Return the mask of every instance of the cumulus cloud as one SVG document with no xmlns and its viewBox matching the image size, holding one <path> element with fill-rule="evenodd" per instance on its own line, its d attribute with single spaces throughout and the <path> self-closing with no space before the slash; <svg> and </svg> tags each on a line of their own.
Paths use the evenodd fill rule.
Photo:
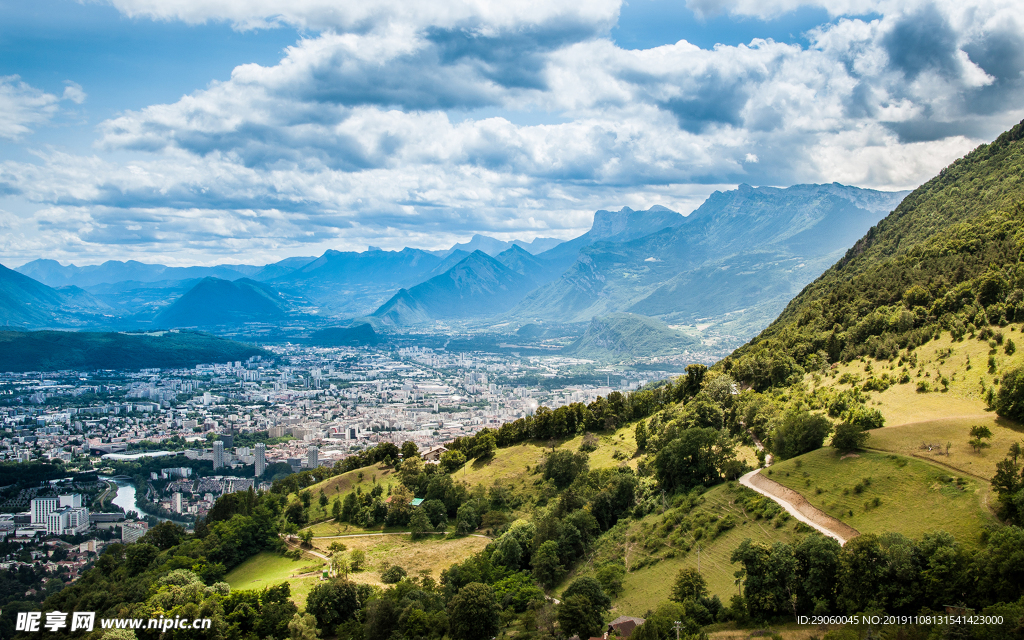
<svg viewBox="0 0 1024 640">
<path fill-rule="evenodd" d="M 242 28 L 279 23 L 328 29 L 290 47 L 278 65 L 239 65 L 229 78 L 174 102 L 123 113 L 100 125 L 96 156 L 87 158 L 47 152 L 35 163 L 0 164 L 0 190 L 44 207 L 35 219 L 38 233 L 85 247 L 118 246 L 120 251 L 155 252 L 172 245 L 205 255 L 247 248 L 256 254 L 367 245 L 440 247 L 479 231 L 501 236 L 571 235 L 585 228 L 594 209 L 626 205 L 641 209 L 656 203 L 689 212 L 712 190 L 740 182 L 780 185 L 836 181 L 868 187 L 900 189 L 918 185 L 950 161 L 1024 117 L 1024 30 L 1008 1 L 831 4 L 835 15 L 848 14 L 807 33 L 808 45 L 755 40 L 747 44 L 703 49 L 684 41 L 646 50 L 623 50 L 601 33 L 618 4 L 538 4 L 534 13 L 518 3 L 390 4 L 215 2 L 115 0 L 125 14 L 191 21 L 229 20 Z M 707 2 L 699 10 L 737 13 L 793 9 L 788 0 Z M 515 113 L 533 114 L 549 124 L 516 124 Z M 104 159 L 107 152 L 137 157 L 131 161 Z M 69 84 L 64 97 L 76 101 L 80 90 Z"/>
<path fill-rule="evenodd" d="M 32 131 L 31 127 L 48 121 L 57 111 L 59 99 L 58 97 L 35 88 L 22 81 L 18 75 L 0 76 L 0 137 L 16 141 Z"/>
<path fill-rule="evenodd" d="M 586 2 L 567 0 L 521 0 L 514 2 L 489 2 L 482 0 L 378 0 L 372 3 L 348 0 L 107 0 L 126 16 L 170 20 L 180 20 L 192 24 L 214 21 L 228 21 L 240 29 L 267 28 L 285 24 L 304 29 L 346 31 L 364 31 L 380 25 L 401 23 L 425 27 L 437 27 L 445 29 L 466 28 L 485 34 L 497 30 L 512 30 L 545 24 L 570 24 L 589 25 L 603 29 L 610 28 L 616 20 L 621 0 L 593 0 Z"/>
</svg>

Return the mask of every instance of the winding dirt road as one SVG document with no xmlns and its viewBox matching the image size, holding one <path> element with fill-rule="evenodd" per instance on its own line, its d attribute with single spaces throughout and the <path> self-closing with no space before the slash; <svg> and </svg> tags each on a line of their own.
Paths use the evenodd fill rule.
<svg viewBox="0 0 1024 640">
<path fill-rule="evenodd" d="M 799 521 L 810 526 L 825 535 L 835 539 L 842 545 L 860 534 L 857 530 L 842 522 L 826 514 L 809 503 L 804 496 L 759 473 L 759 469 L 746 474 L 739 479 L 741 484 L 773 500 Z"/>
</svg>

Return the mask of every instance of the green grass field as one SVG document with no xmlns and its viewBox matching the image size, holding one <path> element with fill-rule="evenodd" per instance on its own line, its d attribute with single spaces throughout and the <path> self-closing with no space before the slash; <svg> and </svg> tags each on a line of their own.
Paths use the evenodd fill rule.
<svg viewBox="0 0 1024 640">
<path fill-rule="evenodd" d="M 905 369 L 910 375 L 910 383 L 895 385 L 881 392 L 870 392 L 870 404 L 881 412 L 890 426 L 960 417 L 981 420 L 995 418 L 985 404 L 985 389 L 993 388 L 997 379 L 1007 369 L 1024 365 L 1024 349 L 1019 349 L 1012 355 L 1006 355 L 1002 347 L 997 345 L 993 353 L 989 343 L 966 337 L 960 342 L 953 341 L 947 332 L 940 337 L 916 349 L 917 368 L 908 363 L 900 364 L 899 358 L 891 362 L 867 359 L 838 364 L 831 374 L 822 378 L 816 384 L 811 373 L 804 380 L 810 386 L 833 386 L 840 389 L 850 388 L 851 383 L 841 384 L 837 381 L 846 374 L 854 375 L 857 387 L 870 377 L 880 377 L 884 372 L 895 378 Z M 994 329 L 1016 343 L 1024 342 L 1023 326 L 1019 324 Z M 924 393 L 917 392 L 918 382 L 927 382 L 931 391 Z M 989 371 L 988 360 L 991 354 L 995 363 L 995 371 Z M 943 391 L 941 380 L 944 376 L 948 382 L 948 390 Z"/>
<path fill-rule="evenodd" d="M 329 555 L 328 548 L 332 542 L 340 542 L 346 546 L 346 554 L 356 549 L 362 549 L 366 555 L 366 570 L 349 574 L 351 581 L 382 586 L 380 572 L 384 563 L 401 566 L 413 577 L 422 575 L 425 570 L 436 580 L 440 579 L 441 572 L 450 566 L 480 551 L 492 541 L 488 538 L 475 536 L 448 538 L 439 535 L 416 541 L 412 540 L 410 535 L 370 535 L 355 537 L 314 539 L 314 547 L 325 555 Z"/>
<path fill-rule="evenodd" d="M 235 590 L 262 589 L 285 582 L 290 583 L 292 600 L 300 607 L 304 607 L 305 601 L 310 590 L 320 578 L 316 576 L 301 578 L 295 576 L 320 570 L 324 563 L 321 559 L 305 554 L 301 560 L 294 560 L 272 552 L 261 552 L 235 568 L 226 576 L 225 581 Z"/>
<path fill-rule="evenodd" d="M 944 530 L 954 535 L 962 544 L 977 545 L 984 529 L 998 525 L 987 505 L 991 502 L 989 484 L 969 476 L 959 476 L 954 472 L 916 459 L 879 452 L 866 452 L 842 458 L 832 449 L 824 448 L 771 466 L 770 478 L 800 493 L 814 506 L 864 533 L 898 532 L 916 539 L 926 532 Z"/>
<path fill-rule="evenodd" d="M 703 503 L 689 512 L 712 523 L 730 516 L 734 526 L 712 537 L 704 533 L 698 541 L 693 531 L 685 532 L 660 513 L 652 513 L 640 521 L 630 521 L 625 525 L 614 528 L 599 541 L 595 553 L 563 581 L 558 590 L 564 589 L 577 577 L 594 575 L 600 564 L 609 561 L 623 561 L 627 567 L 623 594 L 615 599 L 613 615 L 642 615 L 668 599 L 676 576 L 683 568 L 697 568 L 699 547 L 699 568 L 708 585 L 710 593 L 718 596 L 726 604 L 737 591 L 734 574 L 738 566 L 731 563 L 729 558 L 738 545 L 746 538 L 771 543 L 776 541 L 793 542 L 810 531 L 785 514 L 770 520 L 759 518 L 745 510 L 741 502 L 744 497 L 757 495 L 733 482 L 715 486 L 702 495 Z M 681 543 L 685 540 L 691 547 L 688 552 Z M 666 513 L 670 515 L 676 511 L 670 508 Z"/>
<path fill-rule="evenodd" d="M 1024 441 L 1024 435 L 1016 424 L 998 418 L 994 415 L 986 415 L 985 419 L 965 418 L 946 418 L 883 428 L 871 431 L 867 446 L 871 448 L 929 460 L 957 471 L 983 478 L 990 478 L 994 475 L 997 463 L 1004 459 L 1011 443 Z M 975 425 L 988 426 L 994 435 L 988 441 L 989 447 L 976 451 L 968 444 L 970 428 Z M 947 456 L 945 446 L 948 442 L 952 443 Z"/>
</svg>

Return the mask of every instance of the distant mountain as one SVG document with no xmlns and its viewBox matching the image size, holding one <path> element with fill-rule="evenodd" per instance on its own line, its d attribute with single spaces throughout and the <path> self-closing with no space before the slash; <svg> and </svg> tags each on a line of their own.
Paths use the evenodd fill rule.
<svg viewBox="0 0 1024 640">
<path fill-rule="evenodd" d="M 244 360 L 256 355 L 267 356 L 267 352 L 252 346 L 204 334 L 190 332 L 146 334 L 100 333 L 60 331 L 38 331 L 34 332 L 0 331 L 0 371 L 49 371 L 83 369 L 125 369 L 193 367 L 197 364 Z"/>
<path fill-rule="evenodd" d="M 247 322 L 273 322 L 283 319 L 287 313 L 286 303 L 279 293 L 268 285 L 244 278 L 233 282 L 216 278 L 209 277 L 202 280 L 157 316 L 154 321 L 155 326 L 168 327 L 203 327 L 241 324 Z"/>
<path fill-rule="evenodd" d="M 517 245 L 513 246 L 497 255 L 495 259 L 513 271 L 533 280 L 538 285 L 543 284 L 557 278 L 560 274 L 553 265 L 539 259 Z"/>
<path fill-rule="evenodd" d="M 7 326 L 30 327 L 59 326 L 77 326 L 82 324 L 85 317 L 90 317 L 110 310 L 87 292 L 77 287 L 52 288 L 29 277 L 0 265 L 0 324 Z"/>
<path fill-rule="evenodd" d="M 376 247 L 364 252 L 342 252 L 328 249 L 323 255 L 289 274 L 269 281 L 273 286 L 283 292 L 306 301 L 326 314 L 351 317 L 370 314 L 402 287 L 409 287 L 420 283 L 436 274 L 434 270 L 443 259 L 425 251 L 407 248 L 400 251 L 382 251 Z"/>
<path fill-rule="evenodd" d="M 313 257 L 291 257 L 265 266 L 250 276 L 251 279 L 262 282 L 271 280 L 285 276 L 317 259 L 314 255 Z"/>
<path fill-rule="evenodd" d="M 692 323 L 709 317 L 732 323 L 729 330 L 735 335 L 749 337 L 764 326 L 806 284 L 815 278 L 861 235 L 901 201 L 907 192 L 889 193 L 831 184 L 827 185 L 799 185 L 785 189 L 741 185 L 737 190 L 715 193 L 695 212 L 659 232 L 623 242 L 603 241 L 582 248 L 578 258 L 558 280 L 532 293 L 511 313 L 522 319 L 551 319 L 580 322 L 622 310 L 672 321 Z"/>
<path fill-rule="evenodd" d="M 563 240 L 552 238 L 536 238 L 529 242 L 519 240 L 503 241 L 476 233 L 468 243 L 457 243 L 447 250 L 431 252 L 435 255 L 444 258 L 458 251 L 463 251 L 468 254 L 479 249 L 493 258 L 513 246 L 517 246 L 534 255 L 538 254 L 553 248 L 563 242 Z"/>
<path fill-rule="evenodd" d="M 419 324 L 430 320 L 447 319 L 460 319 L 491 315 L 506 311 L 537 285 L 532 279 L 513 270 L 481 251 L 474 252 L 443 274 L 434 277 L 407 290 L 401 290 L 374 312 L 373 316 L 395 325 Z"/>
<path fill-rule="evenodd" d="M 676 354 L 699 345 L 698 341 L 671 328 L 659 320 L 628 313 L 616 313 L 604 317 L 594 318 L 583 336 L 561 352 L 566 355 L 605 360 L 619 360 L 634 357 L 650 357 Z"/>
<path fill-rule="evenodd" d="M 563 270 L 573 263 L 581 249 L 600 241 L 611 242 L 625 242 L 655 233 L 663 229 L 682 225 L 685 219 L 683 216 L 658 204 L 645 211 L 635 211 L 628 207 L 624 207 L 618 212 L 603 210 L 596 211 L 591 229 L 584 234 L 539 254 L 538 257 Z"/>
<path fill-rule="evenodd" d="M 56 261 L 47 259 L 38 259 L 20 266 L 15 270 L 52 287 L 71 285 L 87 288 L 93 285 L 126 281 L 151 282 L 170 280 L 184 280 L 192 278 L 215 277 L 231 280 L 251 276 L 260 271 L 263 267 L 248 265 L 219 265 L 211 267 L 170 267 L 158 264 L 148 264 L 130 260 L 125 262 L 117 261 L 108 261 L 101 264 L 82 267 L 73 265 L 64 266 Z"/>
<path fill-rule="evenodd" d="M 314 332 L 310 338 L 309 342 L 314 345 L 330 347 L 375 345 L 381 343 L 381 339 L 369 323 L 362 323 L 349 327 L 330 327 Z"/>
</svg>

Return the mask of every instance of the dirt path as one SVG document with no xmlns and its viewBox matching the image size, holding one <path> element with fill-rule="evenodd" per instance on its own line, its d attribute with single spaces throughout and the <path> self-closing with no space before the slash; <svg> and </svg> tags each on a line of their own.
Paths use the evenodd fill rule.
<svg viewBox="0 0 1024 640">
<path fill-rule="evenodd" d="M 378 533 L 344 534 L 331 536 L 315 536 L 314 540 L 333 539 L 342 538 L 363 537 L 387 535 L 411 535 L 411 532 L 380 532 Z M 489 538 L 485 534 L 465 534 L 469 537 Z M 444 535 L 442 532 L 430 532 L 425 535 Z"/>
<path fill-rule="evenodd" d="M 746 474 L 739 479 L 741 484 L 775 501 L 795 518 L 827 536 L 835 539 L 842 545 L 860 534 L 857 530 L 826 514 L 812 505 L 800 494 L 760 474 L 758 469 Z"/>
</svg>

